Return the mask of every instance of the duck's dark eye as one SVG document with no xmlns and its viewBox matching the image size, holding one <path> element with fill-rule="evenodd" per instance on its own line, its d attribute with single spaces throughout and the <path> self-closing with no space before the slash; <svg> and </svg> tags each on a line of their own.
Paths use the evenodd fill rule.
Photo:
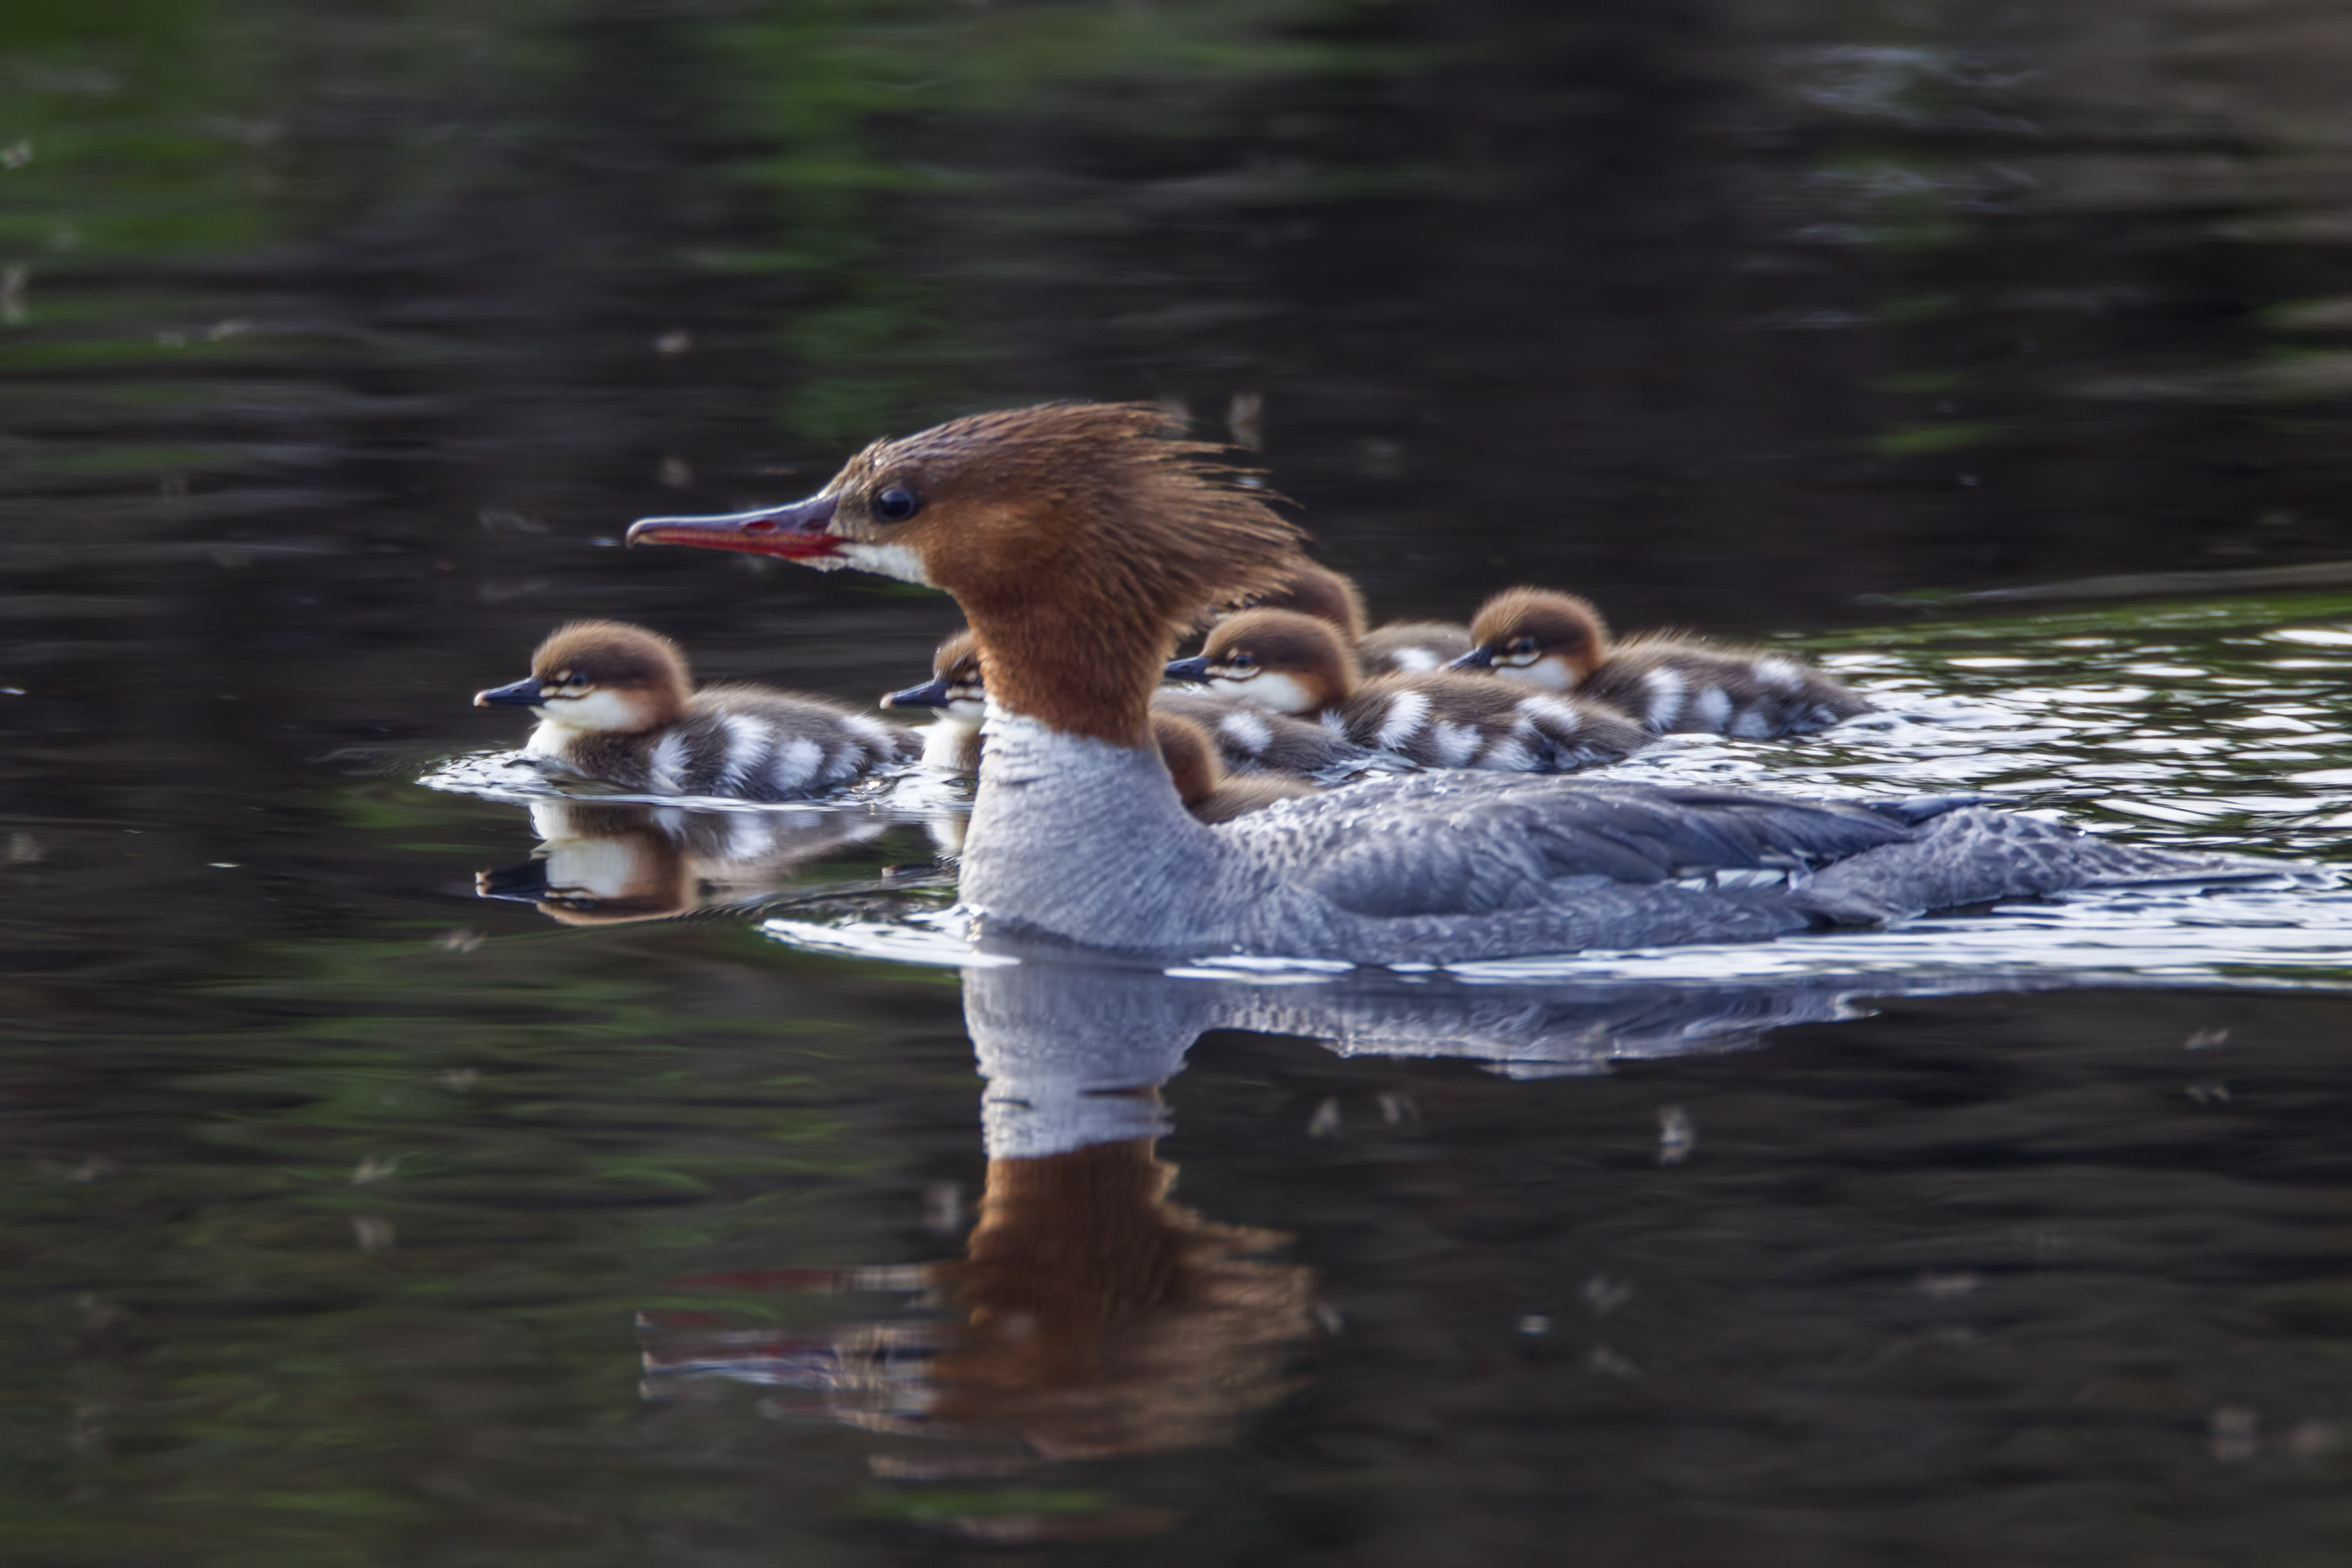
<svg viewBox="0 0 2352 1568">
<path fill-rule="evenodd" d="M 1513 655 L 1523 655 L 1535 653 L 1537 649 L 1537 642 L 1533 637 L 1523 636 L 1514 639 L 1505 651 Z"/>
<path fill-rule="evenodd" d="M 894 523 L 904 521 L 913 517 L 921 508 L 921 500 L 910 489 L 894 486 L 881 491 L 873 498 L 871 512 L 878 521 Z"/>
<path fill-rule="evenodd" d="M 1254 655 L 1247 652 L 1235 652 L 1229 656 L 1226 662 L 1230 668 L 1236 669 L 1245 669 L 1255 668 L 1256 662 Z"/>
</svg>

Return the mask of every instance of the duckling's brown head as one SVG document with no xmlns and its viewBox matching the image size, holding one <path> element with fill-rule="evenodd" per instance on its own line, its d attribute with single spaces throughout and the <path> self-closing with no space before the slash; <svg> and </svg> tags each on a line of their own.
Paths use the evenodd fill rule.
<svg viewBox="0 0 2352 1568">
<path fill-rule="evenodd" d="M 1176 714 L 1155 710 L 1150 715 L 1151 732 L 1181 801 L 1190 808 L 1213 796 L 1223 781 L 1223 767 L 1210 735 L 1199 723 Z"/>
<path fill-rule="evenodd" d="M 683 653 L 667 638 L 640 626 L 608 620 L 569 623 L 544 640 L 533 655 L 530 678 L 476 694 L 476 706 L 530 706 L 546 721 L 596 733 L 639 733 L 673 722 L 683 710 L 692 686 Z"/>
<path fill-rule="evenodd" d="M 1292 610 L 1255 609 L 1234 615 L 1213 628 L 1200 656 L 1170 663 L 1163 669 L 1169 679 L 1204 683 L 1219 697 L 1244 700 L 1286 714 L 1313 714 L 1347 697 L 1355 686 L 1355 661 L 1328 622 Z"/>
<path fill-rule="evenodd" d="M 1610 657 L 1610 637 L 1604 622 L 1592 604 L 1577 595 L 1522 586 L 1496 595 L 1483 605 L 1472 623 L 1473 649 L 1448 667 L 1456 669 L 1491 669 L 1495 674 L 1558 690 L 1571 689 Z"/>
<path fill-rule="evenodd" d="M 985 691 L 976 638 L 969 630 L 958 632 L 939 645 L 934 654 L 932 680 L 885 694 L 879 700 L 884 708 L 926 708 L 942 710 L 957 721 L 975 726 L 984 719 Z"/>
<path fill-rule="evenodd" d="M 1334 626 L 1351 647 L 1364 638 L 1368 617 L 1361 592 L 1351 578 L 1301 556 L 1286 573 L 1281 584 L 1223 608 L 1221 615 L 1255 607 L 1293 610 L 1321 619 Z"/>
<path fill-rule="evenodd" d="M 977 636 L 989 688 L 1000 703 L 1062 729 L 1139 746 L 1144 740 L 1147 695 L 1169 647 L 1199 605 L 1265 589 L 1297 559 L 1297 534 L 1242 477 L 1211 460 L 1219 447 L 1165 437 L 1166 412 L 1151 405 L 1055 404 L 966 417 L 861 451 L 815 498 L 790 506 L 720 518 L 646 520 L 631 527 L 630 541 L 697 544 L 782 555 L 824 567 L 849 565 L 947 590 L 962 605 Z"/>
</svg>

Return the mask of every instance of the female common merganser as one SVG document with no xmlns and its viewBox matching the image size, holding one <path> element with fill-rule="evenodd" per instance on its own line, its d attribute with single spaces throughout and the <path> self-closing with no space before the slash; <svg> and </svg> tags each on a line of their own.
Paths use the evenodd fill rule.
<svg viewBox="0 0 2352 1568">
<path fill-rule="evenodd" d="M 535 651 L 530 678 L 476 694 L 474 705 L 530 707 L 541 720 L 524 749 L 580 776 L 641 793 L 775 801 L 802 798 L 848 782 L 877 765 L 910 758 L 919 744 L 910 731 L 818 699 L 742 683 L 693 689 L 686 660 L 674 643 L 645 628 L 625 623 L 585 621 L 569 624 L 550 636 Z"/>
<path fill-rule="evenodd" d="M 1587 600 L 1567 594 L 1521 586 L 1495 595 L 1482 606 L 1471 628 L 1475 646 L 1447 667 L 1458 670 L 1490 669 L 1496 675 L 1556 691 L 1573 691 L 1632 714 L 1654 732 L 1709 732 L 1759 738 L 1817 730 L 1871 710 L 1868 702 L 1843 685 L 1787 657 L 1760 648 L 1729 649 L 1665 634 L 1647 634 L 1614 646 L 1598 611 Z"/>
<path fill-rule="evenodd" d="M 1171 712 L 1155 710 L 1150 716 L 1151 731 L 1182 804 L 1199 820 L 1212 824 L 1230 821 L 1279 801 L 1316 794 L 1315 787 L 1302 780 L 1271 775 L 1230 778 L 1225 773 L 1209 732 L 1200 723 Z"/>
<path fill-rule="evenodd" d="M 1205 682 L 1215 695 L 1289 714 L 1310 715 L 1353 742 L 1386 750 L 1426 766 L 1528 772 L 1566 771 L 1624 756 L 1652 741 L 1650 733 L 1621 713 L 1581 698 L 1524 690 L 1489 679 L 1453 675 L 1388 675 L 1361 682 L 1335 630 L 1321 620 L 1284 609 L 1245 610 L 1216 625 L 1201 655 L 1165 666 L 1168 678 Z"/>
<path fill-rule="evenodd" d="M 1344 638 L 1363 675 L 1433 673 L 1470 650 L 1474 645 L 1470 628 L 1457 624 L 1425 620 L 1391 622 L 1367 631 L 1368 618 L 1362 594 L 1351 578 L 1302 556 L 1287 568 L 1278 586 L 1232 604 L 1223 614 L 1255 608 L 1286 609 L 1311 616 L 1332 626 Z"/>
<path fill-rule="evenodd" d="M 1444 771 L 1370 780 L 1210 827 L 1186 813 L 1150 737 L 1150 696 L 1171 642 L 1202 605 L 1267 588 L 1297 552 L 1297 531 L 1210 460 L 1217 447 L 1159 437 L 1165 413 L 1153 405 L 1061 404 L 970 416 L 863 450 L 818 494 L 796 503 L 721 517 L 644 519 L 629 538 L 773 554 L 827 569 L 849 565 L 943 589 L 957 599 L 977 637 L 989 695 L 988 763 L 981 777 L 958 887 L 977 927 L 1154 956 L 1240 953 L 1412 963 L 1762 937 L 2105 883 L 2272 877 L 2287 868 L 2259 860 L 2137 849 L 1956 796 L 1832 802 L 1750 791 Z"/>
<path fill-rule="evenodd" d="M 1375 752 L 1349 742 L 1321 725 L 1161 688 L 1151 694 L 1152 709 L 1189 720 L 1208 732 L 1225 767 L 1244 773 L 1303 775 L 1373 761 Z M 934 679 L 883 696 L 882 706 L 929 708 L 940 710 L 940 720 L 925 729 L 924 764 L 955 773 L 976 773 L 982 752 L 981 731 L 985 714 L 985 695 L 975 638 L 965 630 L 942 642 L 934 654 Z"/>
</svg>

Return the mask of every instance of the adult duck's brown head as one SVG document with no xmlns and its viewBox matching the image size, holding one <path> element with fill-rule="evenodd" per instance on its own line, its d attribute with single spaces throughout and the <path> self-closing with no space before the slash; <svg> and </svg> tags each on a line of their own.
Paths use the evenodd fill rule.
<svg viewBox="0 0 2352 1568">
<path fill-rule="evenodd" d="M 1055 404 L 962 418 L 859 452 L 819 494 L 791 505 L 716 517 L 646 519 L 630 528 L 629 542 L 688 544 L 776 555 L 827 569 L 846 565 L 943 589 L 959 600 L 979 642 L 987 688 L 999 704 L 1064 731 L 1139 746 L 1146 742 L 1148 698 L 1171 642 L 1201 605 L 1266 588 L 1297 561 L 1297 535 L 1241 477 L 1212 461 L 1218 447 L 1164 437 L 1165 411 L 1139 405 Z"/>
</svg>

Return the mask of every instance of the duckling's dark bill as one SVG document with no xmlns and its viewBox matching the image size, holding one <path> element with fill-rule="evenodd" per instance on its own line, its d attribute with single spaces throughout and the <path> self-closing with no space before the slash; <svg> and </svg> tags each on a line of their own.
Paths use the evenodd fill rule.
<svg viewBox="0 0 2352 1568">
<path fill-rule="evenodd" d="M 505 686 L 478 691 L 473 700 L 476 707 L 509 706 L 530 708 L 540 706 L 545 700 L 543 688 L 537 677 L 530 677 Z"/>
<path fill-rule="evenodd" d="M 626 544 L 649 543 L 677 544 L 809 560 L 836 555 L 839 540 L 826 530 L 835 514 L 835 500 L 832 495 L 822 495 L 787 505 L 737 513 L 694 517 L 656 517 L 633 522 L 625 536 Z"/>
<path fill-rule="evenodd" d="M 942 676 L 928 682 L 885 694 L 878 701 L 883 708 L 945 708 L 953 700 L 950 694 L 950 682 Z"/>
<path fill-rule="evenodd" d="M 1444 669 L 1464 671 L 1492 668 L 1495 659 L 1495 648 L 1485 647 L 1475 647 L 1443 665 Z"/>
</svg>

